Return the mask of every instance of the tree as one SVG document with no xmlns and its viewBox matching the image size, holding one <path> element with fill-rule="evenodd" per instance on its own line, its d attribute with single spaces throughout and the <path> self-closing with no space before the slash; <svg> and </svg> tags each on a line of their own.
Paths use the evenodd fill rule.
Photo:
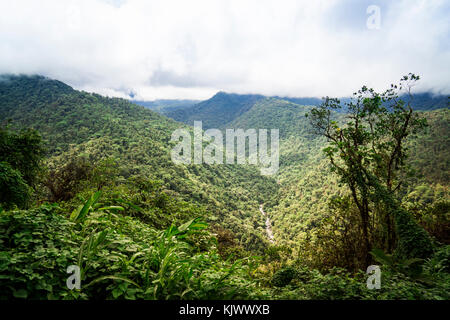
<svg viewBox="0 0 450 320">
<path fill-rule="evenodd" d="M 2 161 L 4 162 L 0 162 L 0 207 L 4 207 L 6 209 L 11 209 L 15 205 L 22 208 L 26 206 L 31 193 L 31 188 L 27 184 L 19 171 L 12 168 L 9 163 Z"/>
<path fill-rule="evenodd" d="M 13 132 L 6 126 L 0 128 L 0 204 L 6 208 L 10 208 L 14 205 L 21 207 L 26 207 L 32 192 L 32 188 L 35 186 L 40 169 L 40 163 L 44 154 L 44 150 L 41 137 L 35 130 L 29 129 L 18 132 Z"/>
<path fill-rule="evenodd" d="M 63 201 L 67 201 L 73 198 L 88 182 L 92 178 L 94 169 L 90 162 L 84 157 L 68 156 L 64 158 L 64 165 L 58 168 L 49 171 L 44 184 L 50 192 L 49 200 L 53 202 Z"/>
<path fill-rule="evenodd" d="M 382 215 L 379 219 L 384 222 L 385 232 L 385 246 L 388 251 L 393 250 L 395 233 L 393 224 L 396 219 L 397 234 L 402 233 L 400 223 L 405 224 L 407 217 L 400 207 L 394 193 L 403 185 L 400 173 L 404 172 L 407 155 L 405 140 L 409 135 L 417 133 L 426 127 L 426 120 L 411 108 L 412 95 L 410 90 L 420 77 L 410 73 L 402 78 L 397 86 L 392 84 L 390 88 L 381 94 L 364 86 L 359 91 L 354 93 L 351 101 L 341 104 L 339 99 L 326 97 L 320 106 L 311 110 L 309 117 L 315 133 L 326 137 L 330 145 L 324 150 L 331 163 L 331 169 L 340 176 L 341 182 L 348 186 L 353 200 L 358 209 L 361 220 L 364 241 L 362 249 L 366 258 L 366 264 L 370 264 L 371 258 L 369 254 L 371 247 L 370 234 L 373 228 L 374 214 Z M 337 123 L 335 112 L 339 110 L 346 111 L 344 123 Z M 399 98 L 399 92 L 407 91 L 409 101 L 406 102 Z"/>
</svg>

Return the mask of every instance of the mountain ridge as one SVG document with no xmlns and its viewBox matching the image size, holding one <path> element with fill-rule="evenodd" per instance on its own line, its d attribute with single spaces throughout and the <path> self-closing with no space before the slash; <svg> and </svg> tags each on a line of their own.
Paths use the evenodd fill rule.
<svg viewBox="0 0 450 320">
<path fill-rule="evenodd" d="M 113 158 L 118 164 L 117 182 L 119 186 L 131 179 L 159 181 L 165 189 L 179 199 L 200 207 L 209 212 L 207 216 L 220 225 L 227 226 L 245 247 L 251 250 L 261 250 L 265 245 L 264 222 L 260 218 L 258 208 L 259 202 L 267 196 L 276 193 L 276 185 L 273 179 L 261 176 L 257 167 L 234 165 L 177 165 L 172 162 L 170 156 L 170 149 L 174 144 L 171 140 L 171 133 L 178 128 L 193 129 L 149 109 L 131 103 L 124 99 L 103 97 L 97 94 L 78 91 L 66 86 L 56 89 L 61 82 L 38 77 L 12 77 L 10 83 L 0 82 L 0 123 L 11 121 L 9 125 L 13 128 L 23 128 L 30 127 L 38 130 L 46 142 L 49 157 L 47 166 L 51 168 L 66 164 L 67 159 L 85 157 L 92 163 L 97 163 L 103 159 Z"/>
</svg>

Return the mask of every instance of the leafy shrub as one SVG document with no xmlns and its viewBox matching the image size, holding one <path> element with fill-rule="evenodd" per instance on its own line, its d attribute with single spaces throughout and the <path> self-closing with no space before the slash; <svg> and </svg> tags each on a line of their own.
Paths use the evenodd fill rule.
<svg viewBox="0 0 450 320">
<path fill-rule="evenodd" d="M 450 245 L 446 245 L 441 247 L 437 249 L 433 256 L 427 262 L 427 267 L 433 272 L 443 272 L 450 273 Z"/>
<path fill-rule="evenodd" d="M 92 176 L 94 168 L 86 158 L 82 157 L 75 158 L 69 158 L 64 160 L 65 164 L 57 169 L 50 170 L 44 184 L 50 192 L 50 201 L 54 202 L 71 200 L 82 188 Z"/>
<path fill-rule="evenodd" d="M 78 249 L 78 245 L 82 240 L 80 236 L 72 232 L 73 224 L 61 215 L 57 214 L 58 208 L 44 205 L 39 208 L 27 211 L 13 211 L 0 213 L 0 229 L 4 231 L 0 232 L 0 266 L 1 282 L 0 299 L 20 298 L 39 299 L 63 299 L 67 294 L 65 287 L 65 279 L 68 275 L 64 272 L 68 266 L 74 264 Z"/>
<path fill-rule="evenodd" d="M 14 169 L 6 162 L 0 162 L 0 205 L 6 209 L 10 209 L 15 205 L 22 208 L 26 206 L 30 197 L 31 189 L 23 178 L 19 171 Z"/>
<path fill-rule="evenodd" d="M 40 163 L 43 156 L 44 152 L 40 135 L 34 130 L 30 129 L 17 132 L 11 131 L 8 126 L 4 127 L 0 125 L 0 204 L 9 210 L 15 205 L 21 208 L 26 207 L 29 203 L 29 199 L 32 193 L 32 189 L 36 183 L 38 175 L 41 171 Z"/>
<path fill-rule="evenodd" d="M 398 237 L 398 243 L 395 254 L 399 257 L 407 259 L 410 258 L 429 258 L 433 251 L 433 245 L 429 235 L 422 226 L 418 225 L 411 215 L 405 210 L 399 207 L 394 215 L 396 230 Z"/>
<path fill-rule="evenodd" d="M 273 275 L 272 280 L 272 284 L 277 287 L 284 287 L 286 286 L 292 281 L 296 274 L 296 270 L 294 268 L 290 267 L 286 267 L 279 270 Z"/>
</svg>

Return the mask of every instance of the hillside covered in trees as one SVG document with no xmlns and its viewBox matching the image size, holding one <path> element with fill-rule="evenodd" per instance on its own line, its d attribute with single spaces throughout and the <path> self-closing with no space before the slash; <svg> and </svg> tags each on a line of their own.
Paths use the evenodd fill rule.
<svg viewBox="0 0 450 320">
<path fill-rule="evenodd" d="M 363 90 L 359 100 L 342 110 L 329 99 L 321 105 L 301 105 L 302 100 L 219 93 L 211 99 L 189 106 L 191 102 L 163 111 L 168 117 L 128 101 L 75 90 L 64 83 L 40 76 L 3 75 L 0 79 L 0 253 L 0 299 L 291 299 L 449 299 L 450 286 L 449 205 L 449 111 L 442 99 L 434 104 L 427 98 L 418 98 L 422 106 L 410 112 L 406 105 L 394 105 L 394 111 L 385 111 L 384 104 L 392 102 L 389 97 Z M 172 163 L 170 156 L 172 132 L 180 127 L 190 130 L 194 120 L 203 120 L 203 128 L 280 129 L 280 169 L 275 176 L 262 176 L 257 167 L 250 165 L 182 165 Z M 369 264 L 381 265 L 383 286 L 378 290 L 368 290 L 366 269 Z M 67 269 L 72 264 L 81 268 L 81 289 L 72 291 L 66 287 Z M 261 204 L 269 216 L 274 234 L 274 244 L 268 240 Z M 386 175 L 392 175 L 396 188 L 385 187 Z M 355 125 L 355 118 L 367 123 L 367 127 Z M 367 211 L 362 210 L 359 201 L 367 203 Z M 388 168 L 390 156 L 397 166 Z M 418 128 L 408 131 L 414 123 Z"/>
<path fill-rule="evenodd" d="M 302 106 L 318 106 L 322 103 L 322 99 L 317 98 L 287 97 L 267 97 L 255 94 L 235 94 L 223 92 L 219 92 L 207 100 L 196 103 L 189 100 L 172 100 L 138 101 L 137 104 L 146 106 L 165 115 L 170 118 L 193 126 L 193 120 L 203 120 L 205 129 L 214 128 L 224 128 L 227 124 L 232 124 L 235 119 L 247 114 L 252 108 L 264 99 L 282 100 L 294 104 Z M 445 95 L 435 94 L 428 92 L 416 93 L 410 103 L 412 108 L 417 111 L 426 111 L 440 109 L 447 109 L 449 106 L 449 97 Z M 352 100 L 348 97 L 340 98 L 342 104 Z M 404 100 L 408 100 L 408 95 L 401 93 L 400 98 Z M 343 108 L 340 112 L 346 112 Z"/>
</svg>

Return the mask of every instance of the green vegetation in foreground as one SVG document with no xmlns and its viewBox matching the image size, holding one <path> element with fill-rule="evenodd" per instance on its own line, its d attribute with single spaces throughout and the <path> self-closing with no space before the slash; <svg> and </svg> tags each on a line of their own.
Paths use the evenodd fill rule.
<svg viewBox="0 0 450 320">
<path fill-rule="evenodd" d="M 397 265 L 383 265 L 382 290 L 370 290 L 366 288 L 366 275 L 361 270 L 355 274 L 340 268 L 333 268 L 324 273 L 306 267 L 299 261 L 292 261 L 289 267 L 279 268 L 279 256 L 273 251 L 259 257 L 247 257 L 239 259 L 225 258 L 221 255 L 217 238 L 206 230 L 207 226 L 201 219 L 194 219 L 178 226 L 173 225 L 164 230 L 157 230 L 129 215 L 122 206 L 109 206 L 99 202 L 91 202 L 84 217 L 72 220 L 58 205 L 43 205 L 32 210 L 4 212 L 0 213 L 0 225 L 7 231 L 0 235 L 1 246 L 0 267 L 2 282 L 1 299 L 23 298 L 34 299 L 449 299 L 449 247 L 443 247 L 424 263 L 419 278 L 403 270 Z M 67 267 L 73 264 L 81 266 L 81 290 L 70 290 L 66 288 Z M 278 266 L 278 271 L 269 270 Z"/>
</svg>

